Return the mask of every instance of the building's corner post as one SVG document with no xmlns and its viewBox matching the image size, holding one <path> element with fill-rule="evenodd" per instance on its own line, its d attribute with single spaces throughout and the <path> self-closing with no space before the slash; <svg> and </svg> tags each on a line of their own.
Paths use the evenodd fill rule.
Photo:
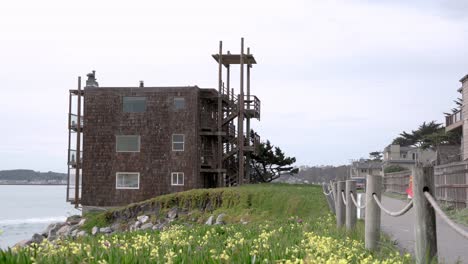
<svg viewBox="0 0 468 264">
<path fill-rule="evenodd" d="M 238 185 L 242 185 L 244 183 L 245 173 L 245 157 L 244 148 L 245 144 L 244 133 L 244 38 L 241 38 L 240 66 L 240 94 L 238 100 L 239 105 L 238 110 L 239 108 L 238 123 L 238 159 L 239 163 L 238 176 Z"/>
<path fill-rule="evenodd" d="M 346 230 L 350 230 L 354 229 L 357 221 L 357 209 L 352 200 L 351 196 L 353 196 L 355 201 L 356 199 L 356 181 L 352 180 L 347 180 L 346 182 L 346 186 L 345 190 L 346 194 L 346 202 L 347 200 L 346 209 Z"/>
<path fill-rule="evenodd" d="M 218 142 L 217 157 L 218 164 L 217 169 L 217 186 L 221 188 L 224 184 L 223 182 L 221 169 L 223 168 L 223 154 L 222 135 L 221 135 L 223 119 L 222 106 L 222 95 L 223 97 L 222 82 L 222 41 L 219 42 L 218 75 L 218 105 L 217 109 L 218 113 L 217 128 L 218 132 L 217 139 Z"/>
<path fill-rule="evenodd" d="M 375 201 L 373 197 L 374 193 L 381 200 L 381 194 L 382 176 L 378 175 L 367 175 L 366 192 L 366 200 L 365 223 L 365 248 L 371 250 L 375 250 L 378 248 L 380 239 L 381 219 L 381 211 L 379 207 Z"/>
<path fill-rule="evenodd" d="M 82 172 L 81 167 L 82 169 L 81 162 L 81 137 L 82 133 L 81 120 L 82 116 L 81 115 L 81 90 L 82 92 L 81 85 L 81 77 L 78 77 L 78 87 L 77 92 L 78 90 L 77 105 L 77 120 L 76 153 L 76 163 L 75 186 L 75 198 L 74 202 L 75 208 L 78 208 L 79 204 L 80 194 L 79 196 L 80 190 L 80 172 Z"/>
<path fill-rule="evenodd" d="M 338 181 L 337 185 L 336 198 L 335 205 L 336 203 L 336 215 L 337 227 L 339 228 L 344 226 L 345 222 L 345 216 L 346 210 L 342 195 L 345 191 L 345 185 L 346 185 L 345 181 Z"/>
<path fill-rule="evenodd" d="M 423 166 L 418 162 L 413 168 L 413 184 L 414 182 L 413 190 L 414 196 L 413 200 L 415 211 L 415 249 L 416 263 L 432 263 L 433 261 L 437 261 L 437 245 L 436 222 L 435 212 L 429 202 L 424 195 L 424 191 L 427 191 L 435 197 L 434 173 L 433 166 Z"/>
</svg>

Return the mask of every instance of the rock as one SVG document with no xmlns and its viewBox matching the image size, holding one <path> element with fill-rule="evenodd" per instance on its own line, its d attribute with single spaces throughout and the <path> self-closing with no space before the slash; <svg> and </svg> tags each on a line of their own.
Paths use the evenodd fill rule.
<svg viewBox="0 0 468 264">
<path fill-rule="evenodd" d="M 141 227 L 142 223 L 140 221 L 136 221 L 133 226 L 134 226 L 135 229 L 137 229 Z"/>
<path fill-rule="evenodd" d="M 165 225 L 164 223 L 160 223 L 155 225 L 151 228 L 154 230 L 158 230 L 160 231 L 164 229 Z"/>
<path fill-rule="evenodd" d="M 35 233 L 32 237 L 30 241 L 30 243 L 40 244 L 45 238 L 40 234 Z"/>
<path fill-rule="evenodd" d="M 84 231 L 79 231 L 78 233 L 77 231 L 76 237 L 82 237 L 87 235 L 88 234 Z"/>
<path fill-rule="evenodd" d="M 145 223 L 147 224 L 143 224 L 140 229 L 142 230 L 146 230 L 151 229 L 153 228 L 153 224 L 151 223 Z"/>
<path fill-rule="evenodd" d="M 112 233 L 112 229 L 109 227 L 102 227 L 104 228 L 100 228 L 99 231 L 101 233 L 109 234 Z"/>
<path fill-rule="evenodd" d="M 56 236 L 61 237 L 65 237 L 69 235 L 71 231 L 71 226 L 70 226 L 66 224 L 67 225 L 64 225 L 57 230 L 56 235 Z"/>
<path fill-rule="evenodd" d="M 122 227 L 120 223 L 115 223 L 111 225 L 111 229 L 114 231 L 122 231 L 121 229 Z"/>
<path fill-rule="evenodd" d="M 81 216 L 77 215 L 73 215 L 73 216 L 68 217 L 66 221 L 69 225 L 75 225 L 79 223 L 82 219 Z"/>
<path fill-rule="evenodd" d="M 77 225 L 78 226 L 83 226 L 86 221 L 86 219 L 82 218 L 84 219 L 81 219 Z"/>
<path fill-rule="evenodd" d="M 57 237 L 57 231 L 66 223 L 56 223 L 49 225 L 49 227 L 45 230 L 48 230 L 47 239 L 50 241 L 55 240 Z"/>
<path fill-rule="evenodd" d="M 72 238 L 76 238 L 77 237 L 77 233 L 80 231 L 77 229 L 76 229 L 71 232 L 71 236 Z"/>
<path fill-rule="evenodd" d="M 91 234 L 93 235 L 97 235 L 95 234 L 99 233 L 99 228 L 96 226 L 95 225 L 92 229 Z"/>
<path fill-rule="evenodd" d="M 205 223 L 207 225 L 213 225 L 214 217 L 212 214 Z"/>
<path fill-rule="evenodd" d="M 246 225 L 244 224 L 248 224 L 248 221 L 247 221 L 242 218 L 241 217 L 240 223 Z"/>
<path fill-rule="evenodd" d="M 215 225 L 221 225 L 225 224 L 224 219 L 224 217 L 227 215 L 223 213 L 221 213 L 221 215 L 220 213 L 216 219 Z"/>
<path fill-rule="evenodd" d="M 170 220 L 175 220 L 173 219 L 177 218 L 178 214 L 178 209 L 176 208 L 172 208 L 167 214 L 167 218 L 172 219 Z"/>
<path fill-rule="evenodd" d="M 138 216 L 137 219 L 139 221 L 143 224 L 147 222 L 149 219 L 150 218 L 146 215 L 141 215 L 143 216 Z"/>
</svg>

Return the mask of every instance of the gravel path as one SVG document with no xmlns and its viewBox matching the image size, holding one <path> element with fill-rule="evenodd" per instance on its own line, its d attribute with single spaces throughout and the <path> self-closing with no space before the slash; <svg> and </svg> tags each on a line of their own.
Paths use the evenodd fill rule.
<svg viewBox="0 0 468 264">
<path fill-rule="evenodd" d="M 468 263 L 468 240 L 461 236 L 450 228 L 444 221 L 437 217 L 437 231 L 438 245 L 439 261 L 443 263 L 464 263 Z M 382 212 L 381 219 L 382 231 L 383 231 L 391 236 L 393 240 L 396 240 L 399 246 L 405 249 L 414 255 L 414 209 L 412 209 L 407 213 L 400 217 L 391 217 Z M 382 196 L 382 201 L 385 208 L 394 211 L 400 210 L 407 203 L 404 201 L 392 198 L 386 196 Z M 468 231 L 468 226 L 463 228 Z"/>
</svg>

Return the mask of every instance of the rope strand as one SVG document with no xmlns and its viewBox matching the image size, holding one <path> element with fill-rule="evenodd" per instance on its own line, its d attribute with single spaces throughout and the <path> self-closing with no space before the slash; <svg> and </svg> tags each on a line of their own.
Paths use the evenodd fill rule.
<svg viewBox="0 0 468 264">
<path fill-rule="evenodd" d="M 355 206 L 360 209 L 364 209 L 366 206 L 366 204 L 362 205 L 364 206 L 359 206 L 357 202 L 354 197 L 354 195 L 352 195 L 353 193 L 351 192 L 351 199 Z"/>
<path fill-rule="evenodd" d="M 444 213 L 435 200 L 429 192 L 425 191 L 424 194 L 426 198 L 437 213 L 443 220 L 459 234 L 465 238 L 468 239 L 468 232 L 464 230 L 458 226 Z"/>
<path fill-rule="evenodd" d="M 373 197 L 375 201 L 382 211 L 383 211 L 387 214 L 394 217 L 397 217 L 402 215 L 409 211 L 413 206 L 413 200 L 412 200 L 401 210 L 396 212 L 392 212 L 383 207 L 376 194 L 373 194 Z"/>
<path fill-rule="evenodd" d="M 342 191 L 341 194 L 343 201 L 344 204 L 347 205 L 347 201 L 348 202 L 345 197 L 344 195 L 344 191 Z"/>
</svg>

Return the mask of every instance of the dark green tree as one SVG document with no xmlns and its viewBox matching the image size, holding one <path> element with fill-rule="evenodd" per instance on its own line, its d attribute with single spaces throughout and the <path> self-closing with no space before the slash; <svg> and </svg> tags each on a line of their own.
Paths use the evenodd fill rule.
<svg viewBox="0 0 468 264">
<path fill-rule="evenodd" d="M 382 159 L 382 152 L 376 151 L 372 152 L 369 153 L 370 160 L 375 161 L 381 161 Z"/>
<path fill-rule="evenodd" d="M 296 157 L 287 157 L 283 151 L 278 147 L 271 144 L 270 141 L 267 141 L 259 144 L 257 154 L 252 155 L 251 162 L 251 183 L 270 182 L 278 178 L 283 174 L 289 173 L 290 174 L 294 174 L 298 173 L 298 169 L 292 166 L 296 161 Z"/>
</svg>

